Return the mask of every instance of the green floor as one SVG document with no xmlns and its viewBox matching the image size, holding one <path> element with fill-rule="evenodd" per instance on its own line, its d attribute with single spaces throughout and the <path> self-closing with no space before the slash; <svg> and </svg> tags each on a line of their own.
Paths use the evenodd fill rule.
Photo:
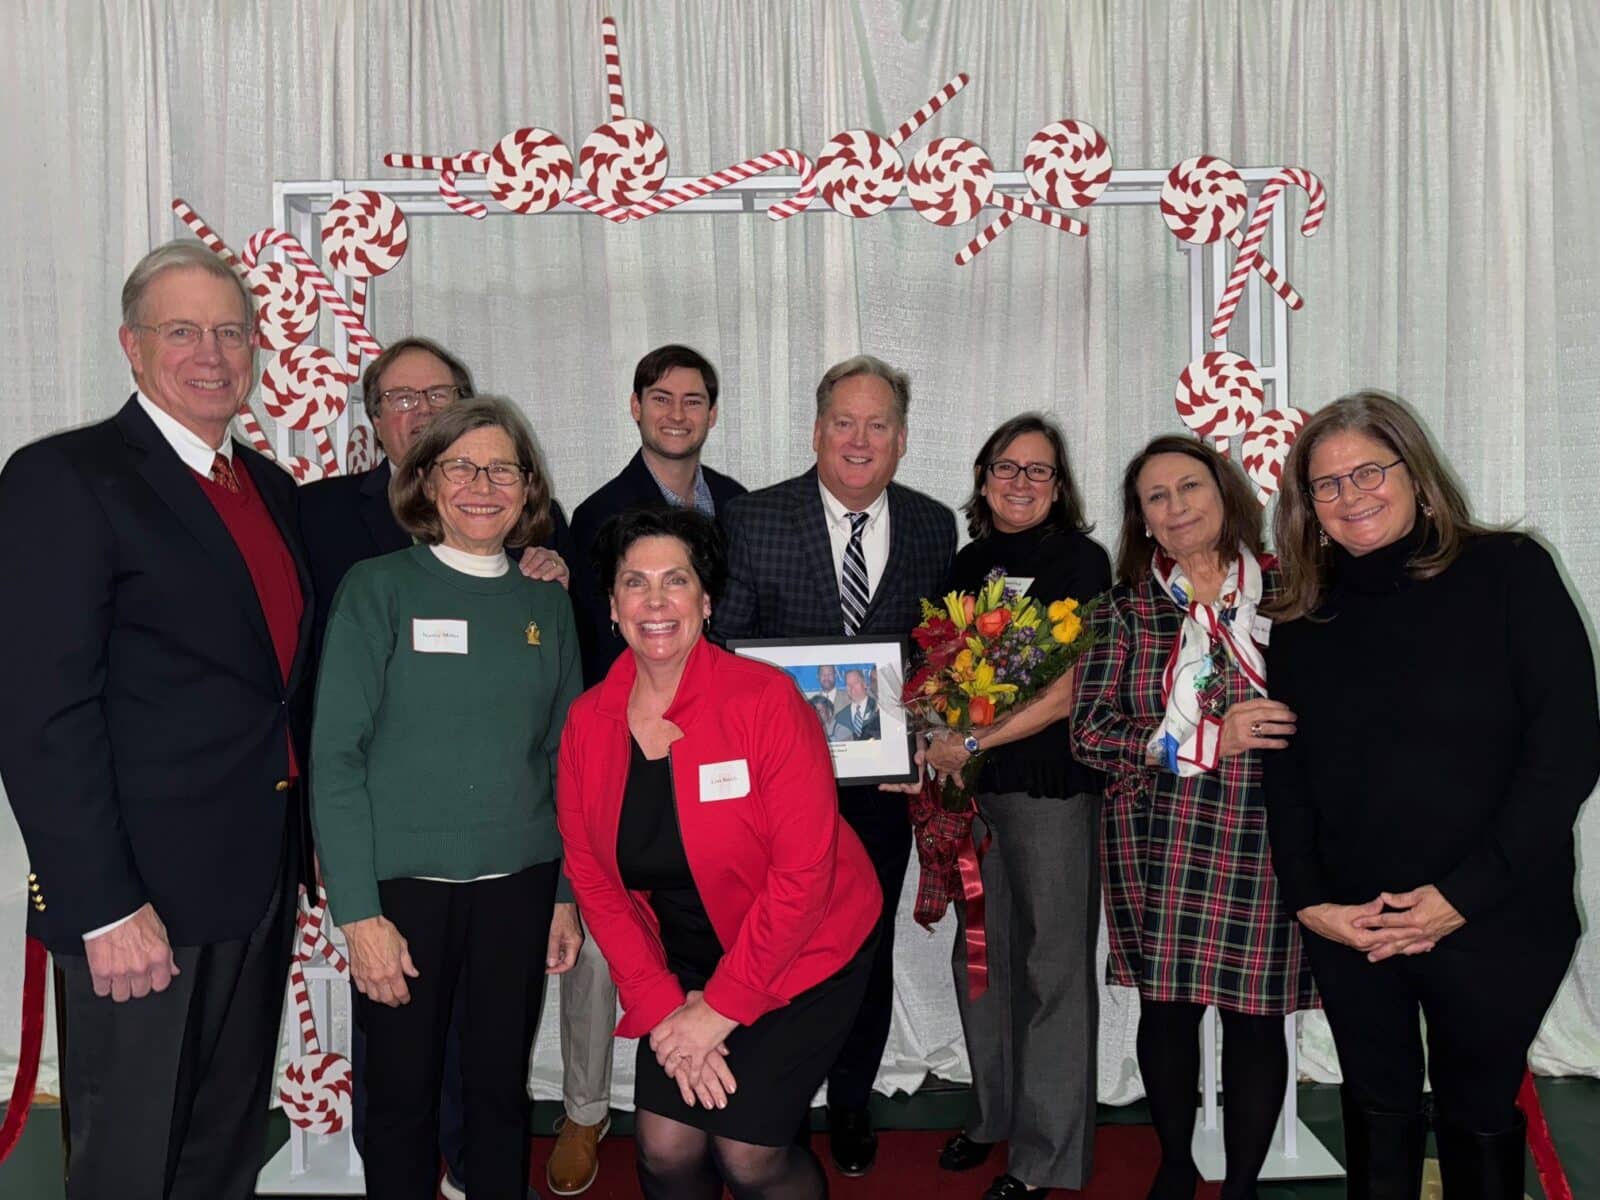
<svg viewBox="0 0 1600 1200">
<path fill-rule="evenodd" d="M 1575 1079 L 1539 1080 L 1539 1093 L 1575 1197 L 1600 1197 L 1600 1080 Z M 0 1200 L 62 1200 L 60 1126 L 56 1108 L 37 1107 L 12 1155 L 0 1168 Z M 908 1098 L 874 1097 L 874 1116 L 879 1128 L 958 1128 L 965 1109 L 965 1089 L 933 1085 Z M 1341 1146 L 1337 1089 L 1328 1086 L 1304 1085 L 1300 1089 L 1300 1114 L 1315 1134 L 1338 1154 Z M 1259 1189 L 1262 1200 L 1334 1200 L 1345 1193 L 1341 1182 L 1266 1184 Z M 1143 1104 L 1101 1108 L 1101 1123 L 1142 1123 L 1147 1119 Z M 268 1154 L 280 1147 L 287 1136 L 287 1122 L 274 1113 L 269 1131 Z M 554 1103 L 536 1105 L 536 1128 L 545 1134 L 560 1111 Z M 1530 1162 L 1528 1173 L 1528 1195 L 1544 1200 Z M 631 1117 L 619 1113 L 615 1131 L 626 1134 L 631 1128 Z"/>
</svg>

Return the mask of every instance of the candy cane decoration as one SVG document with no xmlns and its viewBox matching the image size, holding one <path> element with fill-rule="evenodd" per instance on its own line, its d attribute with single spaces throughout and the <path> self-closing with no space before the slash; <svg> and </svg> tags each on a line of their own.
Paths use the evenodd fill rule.
<svg viewBox="0 0 1600 1200">
<path fill-rule="evenodd" d="M 831 138 L 815 161 L 813 185 L 828 205 L 843 215 L 859 218 L 870 217 L 889 208 L 899 194 L 905 171 L 903 161 L 889 139 L 869 130 L 846 130 Z"/>
<path fill-rule="evenodd" d="M 954 225 L 972 221 L 989 201 L 993 191 L 993 166 L 984 149 L 969 140 L 957 136 L 934 139 L 916 155 L 907 171 L 906 190 L 912 206 L 925 219 L 938 225 Z"/>
<path fill-rule="evenodd" d="M 371 429 L 365 425 L 358 425 L 351 429 L 347 439 L 345 466 L 346 472 L 352 474 L 367 471 L 373 464 Z"/>
<path fill-rule="evenodd" d="M 322 1052 L 303 969 L 303 959 L 297 955 L 291 965 L 289 982 L 290 996 L 299 1020 L 303 1053 L 291 1059 L 279 1076 L 278 1095 L 290 1122 L 308 1132 L 326 1134 L 341 1131 L 350 1120 L 352 1105 L 351 1063 L 342 1055 Z"/>
<path fill-rule="evenodd" d="M 1187 364 L 1180 375 L 1175 395 L 1175 405 L 1180 418 L 1199 437 L 1212 439 L 1217 449 L 1226 453 L 1229 439 L 1243 435 L 1250 421 L 1262 414 L 1264 389 L 1257 367 L 1247 359 L 1228 351 L 1211 351 Z"/>
<path fill-rule="evenodd" d="M 965 72 L 959 74 L 931 97 L 927 102 L 898 127 L 888 140 L 891 147 L 897 149 L 968 85 L 970 79 Z"/>
<path fill-rule="evenodd" d="M 201 241 L 231 267 L 243 275 L 246 266 L 255 264 L 242 264 L 234 253 L 199 215 L 181 198 L 174 198 L 171 203 L 172 210 Z"/>
<path fill-rule="evenodd" d="M 268 415 L 289 429 L 310 432 L 320 460 L 319 475 L 325 477 L 338 474 L 337 456 L 327 429 L 346 409 L 348 387 L 355 377 L 340 366 L 334 355 L 321 347 L 300 345 L 282 351 L 268 365 L 261 378 L 265 407 Z"/>
<path fill-rule="evenodd" d="M 1015 221 L 1015 215 L 1003 211 L 997 219 L 985 228 L 954 256 L 956 265 L 963 266 L 968 264 Z"/>
<path fill-rule="evenodd" d="M 1201 155 L 1184 160 L 1169 172 L 1161 192 L 1160 211 L 1169 228 L 1180 240 L 1197 245 L 1209 244 L 1225 236 L 1237 246 L 1242 245 L 1243 235 L 1239 232 L 1248 204 L 1247 190 L 1242 178 L 1231 164 L 1212 156 Z M 1293 308 L 1301 307 L 1303 302 L 1287 280 L 1265 259 L 1257 256 L 1254 266 L 1268 285 Z"/>
<path fill-rule="evenodd" d="M 362 190 L 341 194 L 332 200 L 322 226 L 321 240 L 330 268 L 353 279 L 369 279 L 386 273 L 397 265 L 408 247 L 409 235 L 404 215 L 392 199 L 376 190 Z"/>
<path fill-rule="evenodd" d="M 610 117 L 613 122 L 625 119 L 625 111 L 616 20 L 610 17 L 602 19 L 602 48 Z"/>
<path fill-rule="evenodd" d="M 602 201 L 621 206 L 624 210 L 647 199 L 659 190 L 667 175 L 668 151 L 664 140 L 651 124 L 634 118 L 623 118 L 602 124 L 591 133 L 580 149 L 578 166 L 586 191 Z"/>
<path fill-rule="evenodd" d="M 270 441 L 265 434 L 247 401 L 241 401 L 235 417 L 253 448 L 270 460 L 276 460 L 276 455 Z"/>
<path fill-rule="evenodd" d="M 1232 270 L 1209 332 L 1214 339 L 1226 336 L 1249 274 L 1261 262 L 1260 246 L 1282 192 L 1289 186 L 1299 187 L 1307 193 L 1308 207 L 1299 232 L 1306 237 L 1313 236 L 1319 228 L 1326 209 L 1325 189 L 1317 176 L 1302 168 L 1284 168 L 1270 179 L 1264 187 L 1238 250 Z M 1304 303 L 1296 292 L 1293 299 L 1284 298 L 1291 308 L 1299 309 Z"/>
<path fill-rule="evenodd" d="M 363 353 L 375 356 L 381 352 L 382 346 L 366 329 L 361 319 L 323 273 L 320 267 L 293 235 L 270 227 L 255 233 L 246 244 L 242 258 L 247 266 L 254 267 L 262 250 L 270 246 L 281 247 L 295 267 L 309 280 L 323 301 L 345 327 L 351 340 Z"/>
<path fill-rule="evenodd" d="M 315 290 L 290 263 L 264 262 L 248 269 L 245 274 L 246 285 L 257 298 L 257 336 L 260 347 L 272 351 L 279 351 L 303 342 L 315 331 L 320 306 Z"/>
<path fill-rule="evenodd" d="M 436 172 L 439 177 L 439 194 L 449 208 L 473 219 L 485 219 L 488 208 L 480 202 L 462 196 L 458 189 L 458 176 L 463 173 L 486 174 L 491 160 L 488 153 L 476 149 L 452 156 L 440 156 L 394 153 L 385 155 L 382 161 L 387 166 Z"/>
<path fill-rule="evenodd" d="M 630 207 L 629 214 L 632 219 L 639 220 L 695 199 L 742 180 L 779 167 L 791 167 L 803 180 L 813 171 L 809 160 L 797 151 L 783 148 L 756 156 L 743 162 L 658 194 Z M 815 194 L 815 186 L 802 183 L 801 189 L 790 199 L 776 203 L 767 209 L 770 218 L 780 220 L 802 210 Z"/>
</svg>

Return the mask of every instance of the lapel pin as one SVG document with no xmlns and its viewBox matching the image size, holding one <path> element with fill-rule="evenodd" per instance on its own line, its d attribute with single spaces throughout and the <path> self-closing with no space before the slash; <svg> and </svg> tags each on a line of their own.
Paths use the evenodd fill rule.
<svg viewBox="0 0 1600 1200">
<path fill-rule="evenodd" d="M 540 632 L 536 621 L 530 621 L 526 627 L 525 634 L 527 644 L 531 646 L 537 646 L 541 645 Z"/>
</svg>

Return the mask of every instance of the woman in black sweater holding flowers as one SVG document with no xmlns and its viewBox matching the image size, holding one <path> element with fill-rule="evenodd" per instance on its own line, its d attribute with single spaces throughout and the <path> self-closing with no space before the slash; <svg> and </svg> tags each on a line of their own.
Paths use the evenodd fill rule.
<svg viewBox="0 0 1600 1200">
<path fill-rule="evenodd" d="M 926 760 L 943 773 L 956 774 L 978 753 L 976 841 L 992 838 L 982 869 L 988 954 L 988 989 L 977 1001 L 968 998 L 964 906 L 956 905 L 959 926 L 952 966 L 973 1076 L 972 1103 L 964 1131 L 949 1140 L 939 1160 L 946 1170 L 967 1170 L 985 1162 L 994 1142 L 1009 1141 L 1008 1167 L 983 1195 L 998 1200 L 1086 1186 L 1090 1173 L 1095 1121 L 1098 997 L 1093 961 L 1099 917 L 1097 848 L 1099 776 L 1071 760 L 1066 723 L 1073 703 L 1071 673 L 1030 701 L 968 736 L 946 733 L 927 748 Z M 1107 553 L 1089 538 L 1061 433 L 1048 418 L 1028 412 L 1003 423 L 986 441 L 973 464 L 973 492 L 965 507 L 972 542 L 955 557 L 947 589 L 976 593 L 996 571 L 1044 606 L 1068 597 L 1084 601 L 1110 587 Z"/>
<path fill-rule="evenodd" d="M 1286 464 L 1275 535 L 1286 578 L 1267 662 L 1274 695 L 1296 711 L 1299 726 L 1287 749 L 1267 758 L 1266 783 L 1273 857 L 1286 905 L 1299 919 L 1342 1067 L 1347 1168 L 1352 1198 L 1417 1196 L 1424 1140 L 1422 1014 L 1426 1021 L 1434 1122 L 1446 1197 L 1522 1197 L 1525 1124 L 1514 1106 L 1530 1045 L 1566 971 L 1580 930 L 1574 903 L 1574 819 L 1600 773 L 1600 733 L 1593 659 L 1584 626 L 1548 552 L 1526 535 L 1480 529 L 1414 416 L 1389 396 L 1364 391 L 1320 409 L 1301 431 Z"/>
</svg>

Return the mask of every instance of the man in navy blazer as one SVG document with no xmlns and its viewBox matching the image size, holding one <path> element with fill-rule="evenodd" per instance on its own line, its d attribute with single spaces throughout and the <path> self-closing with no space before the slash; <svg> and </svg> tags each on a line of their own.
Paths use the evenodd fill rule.
<svg viewBox="0 0 1600 1200">
<path fill-rule="evenodd" d="M 709 360 L 686 345 L 668 344 L 650 351 L 636 364 L 629 404 L 642 444 L 620 473 L 596 490 L 575 509 L 572 522 L 572 592 L 582 654 L 585 686 L 598 685 L 626 645 L 611 625 L 609 598 L 601 587 L 593 552 L 600 527 L 617 514 L 637 508 L 692 507 L 715 519 L 745 488 L 733 479 L 702 464 L 701 450 L 718 417 L 719 379 Z M 607 965 L 593 939 L 586 937 L 575 967 L 561 977 L 561 1036 L 565 1116 L 547 1167 L 547 1181 L 554 1194 L 571 1197 L 590 1187 L 598 1172 L 597 1144 L 609 1126 L 609 1105 L 616 994 Z"/>
<path fill-rule="evenodd" d="M 832 366 L 819 382 L 813 442 L 817 465 L 802 475 L 735 500 L 723 520 L 729 535 L 729 576 L 724 596 L 713 612 L 712 629 L 717 638 L 889 636 L 905 638 L 920 619 L 919 600 L 939 593 L 953 557 L 956 539 L 954 513 L 940 502 L 892 481 L 906 446 L 910 389 L 907 374 L 864 354 Z M 828 1078 L 830 1145 L 835 1164 L 844 1174 L 858 1177 L 872 1168 L 877 1147 L 866 1108 L 888 1036 L 893 1000 L 892 954 L 895 916 L 911 848 L 906 796 L 858 786 L 839 788 L 841 813 L 865 844 L 883 887 L 884 911 L 871 982 L 854 1027 Z"/>
<path fill-rule="evenodd" d="M 229 435 L 229 422 L 255 379 L 253 306 L 240 278 L 197 241 L 160 246 L 135 267 L 123 288 L 120 339 L 138 389 L 110 420 L 46 438 L 16 451 L 0 474 L 0 622 L 11 634 L 0 668 L 0 773 L 30 856 L 28 931 L 51 948 L 61 972 L 66 1022 L 64 1081 L 70 1124 L 69 1198 L 189 1196 L 236 1200 L 255 1195 L 296 902 L 310 850 L 301 785 L 310 702 L 311 584 L 298 533 L 296 487 L 288 474 Z"/>
</svg>

